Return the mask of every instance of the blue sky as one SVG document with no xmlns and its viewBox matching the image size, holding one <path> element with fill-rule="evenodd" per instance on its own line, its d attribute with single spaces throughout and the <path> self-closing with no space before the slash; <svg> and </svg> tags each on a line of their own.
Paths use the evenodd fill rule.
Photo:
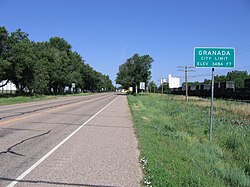
<svg viewBox="0 0 250 187">
<path fill-rule="evenodd" d="M 250 73 L 250 0 L 34 0 L 0 0 L 0 25 L 6 27 L 10 33 L 19 28 L 23 31 L 29 34 L 29 38 L 34 41 L 46 41 L 50 38 L 56 36 L 62 37 L 72 45 L 74 51 L 77 51 L 84 59 L 89 64 L 96 70 L 108 75 L 114 82 L 119 66 L 135 53 L 142 55 L 147 54 L 151 56 L 154 60 L 152 67 L 152 80 L 159 84 L 160 78 L 166 77 L 170 74 L 181 77 L 182 82 L 184 73 L 177 71 L 177 66 L 193 65 L 193 51 L 194 47 L 234 47 L 236 51 L 236 67 L 233 69 L 216 69 L 215 73 L 221 75 L 233 70 L 246 70 Z M 200 69 L 196 68 L 194 72 L 190 73 L 190 81 L 201 81 L 206 78 L 210 78 L 211 69 Z"/>
</svg>

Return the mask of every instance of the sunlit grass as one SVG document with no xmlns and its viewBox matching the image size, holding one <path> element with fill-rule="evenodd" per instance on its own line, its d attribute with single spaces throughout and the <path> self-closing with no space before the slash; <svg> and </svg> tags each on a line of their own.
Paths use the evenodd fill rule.
<svg viewBox="0 0 250 187">
<path fill-rule="evenodd" d="M 145 169 L 145 174 L 148 185 L 159 186 L 250 186 L 250 122 L 247 117 L 249 113 L 249 104 L 234 102 L 230 101 L 216 100 L 215 105 L 213 140 L 212 146 L 209 142 L 209 119 L 210 100 L 195 98 L 190 98 L 189 102 L 184 101 L 186 97 L 169 95 L 144 95 L 142 96 L 129 96 L 129 101 L 137 133 L 140 141 L 141 155 L 147 162 Z"/>
<path fill-rule="evenodd" d="M 57 95 L 49 95 L 51 96 L 45 95 L 41 95 L 27 96 L 23 96 L 7 95 L 3 96 L 3 94 L 0 98 L 0 105 L 4 105 L 15 104 L 29 102 L 45 100 L 58 98 L 59 97 L 63 97 L 80 96 L 85 96 L 93 94 L 94 93 L 78 93 L 80 94 L 75 94 Z"/>
<path fill-rule="evenodd" d="M 57 96 L 47 96 L 41 95 L 37 95 L 35 96 L 19 96 L 13 97 L 15 96 L 9 97 L 0 97 L 0 105 L 4 105 L 15 104 L 29 102 L 44 100 L 57 98 L 55 97 Z"/>
</svg>

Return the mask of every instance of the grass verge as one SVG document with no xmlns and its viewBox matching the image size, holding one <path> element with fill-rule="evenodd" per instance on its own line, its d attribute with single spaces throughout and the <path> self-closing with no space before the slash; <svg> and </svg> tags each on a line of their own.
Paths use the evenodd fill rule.
<svg viewBox="0 0 250 187">
<path fill-rule="evenodd" d="M 143 165 L 145 176 L 144 182 L 145 186 L 228 186 L 235 186 L 250 187 L 250 126 L 249 115 L 250 111 L 244 111 L 241 116 L 239 113 L 240 103 L 228 101 L 227 102 L 220 100 L 215 101 L 215 108 L 213 138 L 213 143 L 209 144 L 209 110 L 210 112 L 209 100 L 190 99 L 189 103 L 179 96 L 168 95 L 145 95 L 141 96 L 128 96 L 129 103 L 132 113 L 137 135 L 139 139 L 141 151 L 141 161 Z M 249 104 L 243 105 L 248 108 Z"/>
<path fill-rule="evenodd" d="M 36 95 L 34 96 L 18 96 L 4 97 L 0 97 L 0 105 L 6 105 L 22 103 L 29 102 L 44 100 L 57 98 L 55 97 L 57 96 L 50 96 L 40 95 Z"/>
<path fill-rule="evenodd" d="M 53 99 L 60 97 L 80 96 L 92 95 L 91 94 L 93 93 L 79 93 L 81 94 L 76 94 L 58 95 L 52 95 L 48 96 L 44 95 L 24 96 L 6 95 L 2 95 L 0 98 L 0 106 L 3 105 L 15 104 L 29 102 L 44 100 Z"/>
</svg>

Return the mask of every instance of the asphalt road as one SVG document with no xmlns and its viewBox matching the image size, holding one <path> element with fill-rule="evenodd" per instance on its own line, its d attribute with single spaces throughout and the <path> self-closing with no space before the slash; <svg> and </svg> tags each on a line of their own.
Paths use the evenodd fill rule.
<svg viewBox="0 0 250 187">
<path fill-rule="evenodd" d="M 142 179 L 142 173 L 139 162 L 139 152 L 128 106 L 126 96 L 113 94 L 98 94 L 88 96 L 68 97 L 52 100 L 5 106 L 0 106 L 0 186 L 98 186 L 103 187 L 110 186 L 139 186 Z"/>
</svg>

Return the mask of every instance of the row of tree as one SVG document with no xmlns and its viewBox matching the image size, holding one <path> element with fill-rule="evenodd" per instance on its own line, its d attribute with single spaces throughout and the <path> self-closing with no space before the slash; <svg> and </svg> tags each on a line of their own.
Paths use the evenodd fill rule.
<svg viewBox="0 0 250 187">
<path fill-rule="evenodd" d="M 235 83 L 235 87 L 238 88 L 244 88 L 245 85 L 244 84 L 246 79 L 250 79 L 250 73 L 249 75 L 247 71 L 240 71 L 237 70 L 229 72 L 228 71 L 227 75 L 216 75 L 215 78 L 215 83 L 223 82 L 228 81 L 234 81 Z M 158 86 L 157 85 L 154 81 L 152 81 L 148 83 L 148 91 L 151 93 L 171 93 L 171 89 L 169 87 L 169 83 L 165 83 Z M 190 86 L 192 85 L 207 84 L 211 84 L 211 80 L 209 79 L 204 79 L 204 81 L 202 82 L 188 82 L 189 87 Z M 185 82 L 181 85 L 185 87 Z"/>
<path fill-rule="evenodd" d="M 229 72 L 228 71 L 227 75 L 216 75 L 214 78 L 216 83 L 228 81 L 233 81 L 235 84 L 235 88 L 244 88 L 245 81 L 246 79 L 250 79 L 250 73 L 249 75 L 247 71 L 240 71 L 237 70 Z M 194 85 L 207 84 L 211 85 L 211 79 L 204 79 L 204 81 L 202 82 L 197 82 L 199 81 L 193 82 L 188 82 L 188 84 L 189 86 Z M 152 91 L 153 89 L 151 88 L 156 88 L 156 91 L 161 92 L 162 88 L 162 85 L 160 85 L 157 89 L 157 86 L 153 81 L 149 83 L 149 89 L 151 89 L 150 92 L 154 92 Z M 164 83 L 163 87 L 164 93 L 170 93 L 171 91 L 171 90 L 168 83 Z M 185 87 L 185 82 L 184 81 L 181 85 Z M 155 89 L 154 90 L 155 92 Z"/>
<path fill-rule="evenodd" d="M 229 72 L 228 71 L 227 75 L 217 75 L 214 77 L 215 83 L 229 81 L 234 81 L 235 83 L 235 87 L 238 88 L 244 88 L 244 85 L 245 79 L 250 79 L 250 73 L 249 75 L 247 71 L 240 71 L 237 70 Z M 207 79 L 205 79 L 204 82 L 206 84 L 211 84 L 211 80 Z"/>
<path fill-rule="evenodd" d="M 218 75 L 214 76 L 214 79 L 215 83 L 223 82 L 227 81 L 231 81 L 235 82 L 235 87 L 238 88 L 244 88 L 245 79 L 250 79 L 250 73 L 249 75 L 247 71 L 243 71 L 236 70 L 229 72 L 228 71 L 227 75 Z M 199 81 L 193 82 L 188 82 L 188 85 L 192 85 L 207 84 L 211 84 L 211 79 L 204 79 L 204 81 L 202 82 L 197 82 Z M 186 82 L 182 83 L 185 84 L 185 83 Z"/>
<path fill-rule="evenodd" d="M 30 40 L 27 33 L 23 32 L 19 29 L 9 34 L 5 27 L 0 27 L 0 81 L 4 81 L 6 82 L 0 86 L 6 85 L 10 81 L 15 84 L 20 94 L 27 93 L 54 94 L 63 93 L 66 86 L 70 89 L 73 82 L 75 85 L 75 90 L 90 91 L 99 91 L 101 90 L 110 91 L 114 89 L 112 82 L 108 76 L 96 71 L 84 61 L 82 57 L 77 52 L 73 51 L 71 45 L 65 40 L 63 38 L 55 37 L 50 38 L 49 41 L 43 42 L 35 42 Z"/>
</svg>

